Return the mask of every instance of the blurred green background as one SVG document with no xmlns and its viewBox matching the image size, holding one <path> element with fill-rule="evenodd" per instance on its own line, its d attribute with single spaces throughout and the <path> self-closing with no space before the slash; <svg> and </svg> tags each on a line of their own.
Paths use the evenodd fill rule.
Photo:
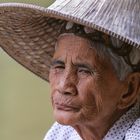
<svg viewBox="0 0 140 140">
<path fill-rule="evenodd" d="M 45 134 L 52 124 L 53 122 L 52 112 L 50 100 L 50 89 L 48 83 L 33 74 L 24 68 L 7 55 L 0 47 L 0 140 L 43 140 Z M 2 2 L 21 2 L 37 4 L 46 7 L 54 1 L 52 0 L 0 0 L 0 4 Z"/>
</svg>

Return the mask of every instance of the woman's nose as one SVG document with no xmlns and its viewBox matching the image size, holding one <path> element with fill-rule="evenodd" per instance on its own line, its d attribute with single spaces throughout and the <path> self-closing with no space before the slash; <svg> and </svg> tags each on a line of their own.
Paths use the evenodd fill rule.
<svg viewBox="0 0 140 140">
<path fill-rule="evenodd" d="M 65 95 L 73 95 L 73 96 L 77 95 L 77 85 L 76 87 L 77 81 L 76 83 L 77 79 L 76 81 L 76 75 L 74 75 L 71 73 L 69 74 L 63 75 L 63 77 L 61 79 L 60 84 L 59 82 L 60 86 L 59 84 L 60 88 L 60 92 Z"/>
</svg>

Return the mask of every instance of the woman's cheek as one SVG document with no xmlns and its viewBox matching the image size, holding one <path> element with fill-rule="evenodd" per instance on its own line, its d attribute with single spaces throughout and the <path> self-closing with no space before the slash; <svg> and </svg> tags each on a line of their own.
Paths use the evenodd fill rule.
<svg viewBox="0 0 140 140">
<path fill-rule="evenodd" d="M 61 76 L 54 70 L 50 70 L 49 78 L 50 84 L 51 88 L 52 87 L 58 84 L 58 83 L 60 79 L 59 77 Z"/>
<path fill-rule="evenodd" d="M 87 106 L 91 107 L 87 109 L 91 109 L 93 112 L 93 110 L 97 113 L 101 109 L 102 105 L 102 100 L 100 88 L 98 88 L 98 86 L 94 79 L 90 79 L 92 78 L 88 79 L 84 81 L 80 82 L 78 87 L 81 100 L 84 104 L 82 104 L 86 106 L 84 107 L 89 107 Z"/>
</svg>

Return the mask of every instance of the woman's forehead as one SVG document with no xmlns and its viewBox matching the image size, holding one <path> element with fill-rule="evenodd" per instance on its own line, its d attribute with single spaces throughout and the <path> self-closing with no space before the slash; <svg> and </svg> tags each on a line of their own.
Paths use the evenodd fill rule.
<svg viewBox="0 0 140 140">
<path fill-rule="evenodd" d="M 93 52 L 93 48 L 92 48 L 90 43 L 89 40 L 86 39 L 75 35 L 73 34 L 65 34 L 61 35 L 58 39 L 55 52 L 55 55 L 61 54 L 61 52 L 63 56 L 66 52 L 67 55 L 71 53 L 74 54 L 81 55 L 85 55 L 83 54 L 87 55 L 88 54 L 86 53 L 91 54 L 91 49 Z"/>
<path fill-rule="evenodd" d="M 73 63 L 86 63 L 92 67 L 101 68 L 104 64 L 102 63 L 106 63 L 106 60 L 101 59 L 98 55 L 97 50 L 93 47 L 91 45 L 90 41 L 87 39 L 77 36 L 73 34 L 66 34 L 61 36 L 60 36 L 57 42 L 57 46 L 54 55 L 53 60 L 60 60 L 64 62 L 68 61 L 69 60 Z"/>
<path fill-rule="evenodd" d="M 62 34 L 58 37 L 57 44 L 63 43 L 61 45 L 68 42 L 70 43 L 70 41 L 73 45 L 75 43 L 75 45 L 80 44 L 78 43 L 84 44 L 88 44 L 89 46 L 89 40 L 80 36 L 76 35 L 73 33 L 66 33 Z M 74 40 L 75 42 L 73 42 Z"/>
</svg>

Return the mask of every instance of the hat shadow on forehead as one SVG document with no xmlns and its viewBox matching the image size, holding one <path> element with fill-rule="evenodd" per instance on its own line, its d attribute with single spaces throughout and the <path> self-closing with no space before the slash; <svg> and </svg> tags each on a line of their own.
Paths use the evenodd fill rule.
<svg viewBox="0 0 140 140">
<path fill-rule="evenodd" d="M 69 21 L 82 25 L 99 30 L 127 42 L 136 47 L 140 47 L 140 43 L 138 41 L 140 36 L 136 35 L 132 36 L 128 33 L 132 31 L 125 31 L 126 35 L 118 33 L 121 28 L 118 22 L 118 30 L 116 30 L 116 21 L 114 24 L 114 32 L 113 29 L 113 25 L 107 26 L 105 25 L 106 20 L 111 20 L 111 14 L 109 18 L 106 12 L 103 17 L 103 12 L 108 5 L 107 12 L 110 7 L 112 12 L 112 5 L 107 2 L 104 5 L 103 1 L 95 3 L 89 0 L 89 1 L 86 7 L 83 5 L 85 4 L 84 0 L 78 0 L 79 3 L 77 7 L 75 7 L 73 1 L 68 0 L 66 1 L 61 0 L 61 1 L 58 0 L 48 8 L 41 7 L 34 5 L 14 3 L 0 4 L 0 45 L 8 54 L 25 67 L 37 75 L 44 79 L 48 81 L 48 78 L 51 61 L 54 51 L 55 42 L 60 34 L 60 30 L 62 26 L 67 21 Z M 85 14 L 81 15 L 82 13 L 81 9 L 82 5 L 86 8 Z M 128 28 L 128 24 L 122 21 L 122 25 Z M 135 25 L 136 25 L 134 30 L 137 30 L 137 24 L 138 20 L 136 19 Z M 104 20 L 98 19 L 102 17 L 106 18 L 105 22 Z M 130 21 L 130 27 L 133 27 L 133 23 Z M 137 8 L 136 8 L 134 4 L 134 9 L 133 14 Z M 114 1 L 114 5 L 117 5 L 116 1 Z M 128 4 L 134 3 L 129 1 Z M 96 17 L 92 16 L 96 13 Z M 101 11 L 101 4 L 103 9 Z M 113 17 L 111 23 L 114 21 Z M 97 17 L 98 11 L 99 13 Z M 75 15 L 74 13 L 75 10 Z M 115 13 L 118 14 L 120 13 Z M 137 17 L 132 17 L 135 18 Z"/>
</svg>

